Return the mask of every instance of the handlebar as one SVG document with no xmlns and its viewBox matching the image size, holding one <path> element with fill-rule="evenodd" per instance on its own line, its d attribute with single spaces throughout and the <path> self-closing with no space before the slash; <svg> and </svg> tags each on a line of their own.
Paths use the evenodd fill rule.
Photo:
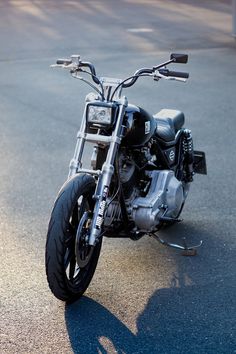
<svg viewBox="0 0 236 354">
<path fill-rule="evenodd" d="M 153 74 L 153 69 L 143 68 L 144 69 L 140 69 L 135 72 L 130 82 L 126 83 L 123 84 L 122 87 L 125 88 L 131 87 L 137 80 L 140 75 L 143 74 Z"/>
<path fill-rule="evenodd" d="M 120 87 L 125 88 L 131 87 L 137 80 L 141 76 L 153 76 L 157 81 L 161 78 L 171 79 L 175 79 L 181 81 L 186 81 L 185 79 L 189 78 L 189 73 L 185 72 L 170 71 L 165 67 L 173 62 L 180 63 L 186 63 L 188 56 L 184 54 L 172 54 L 169 60 L 165 62 L 151 68 L 142 68 L 138 70 L 131 76 L 122 81 L 115 89 L 112 96 L 113 97 L 115 93 Z M 102 96 L 104 96 L 104 90 L 103 85 L 100 81 L 96 74 L 94 65 L 89 62 L 85 62 L 81 61 L 79 55 L 72 55 L 70 59 L 59 59 L 56 61 L 56 65 L 52 65 L 52 67 L 60 67 L 70 69 L 71 74 L 76 78 L 76 73 L 80 72 L 85 72 L 91 75 L 92 78 L 95 83 L 101 86 L 102 92 Z M 82 68 L 88 68 L 90 72 L 82 70 Z M 96 87 L 91 85 L 92 87 L 94 88 Z M 86 81 L 88 84 L 90 82 Z"/>
<path fill-rule="evenodd" d="M 127 83 L 124 82 L 122 86 L 123 88 L 127 88 L 130 87 L 137 81 L 138 77 L 144 74 L 152 74 L 156 72 L 157 70 L 161 75 L 166 76 L 176 77 L 187 79 L 189 76 L 189 74 L 184 72 L 169 71 L 168 69 L 160 69 L 163 67 L 176 61 L 176 56 L 179 54 L 172 54 L 170 60 L 167 61 L 157 66 L 154 66 L 152 69 L 146 68 L 141 69 L 137 70 Z M 180 56 L 183 57 L 182 53 Z M 186 54 L 185 57 L 187 57 Z"/>
<path fill-rule="evenodd" d="M 82 62 L 82 60 L 79 64 L 79 67 L 85 67 L 89 68 L 92 75 L 92 77 L 93 81 L 97 84 L 100 84 L 100 82 L 96 75 L 96 73 L 94 65 L 89 62 Z"/>
<path fill-rule="evenodd" d="M 100 84 L 100 82 L 96 75 L 96 73 L 94 65 L 89 62 L 84 62 L 80 60 L 80 56 L 78 55 L 74 55 L 70 58 L 72 59 L 57 59 L 56 64 L 56 66 L 61 66 L 65 68 L 67 67 L 72 70 L 71 71 L 71 72 L 75 71 L 79 71 L 80 68 L 84 67 L 89 69 L 90 70 L 93 81 L 97 84 Z"/>
</svg>

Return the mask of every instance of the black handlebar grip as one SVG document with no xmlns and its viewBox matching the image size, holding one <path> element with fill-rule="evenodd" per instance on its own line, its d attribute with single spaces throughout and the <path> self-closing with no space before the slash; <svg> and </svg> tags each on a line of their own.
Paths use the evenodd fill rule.
<svg viewBox="0 0 236 354">
<path fill-rule="evenodd" d="M 72 63 L 72 60 L 70 59 L 57 59 L 56 64 L 59 65 L 68 65 Z"/>
<path fill-rule="evenodd" d="M 180 71 L 172 71 L 168 70 L 169 72 L 167 76 L 169 76 L 180 77 L 184 79 L 188 79 L 189 77 L 189 73 L 185 73 Z"/>
<path fill-rule="evenodd" d="M 189 78 L 189 73 L 185 72 L 169 71 L 169 75 L 167 76 L 170 76 L 182 78 L 187 78 L 185 79 Z"/>
<path fill-rule="evenodd" d="M 183 78 L 187 78 L 185 79 L 189 78 L 189 73 L 185 72 L 169 71 L 171 70 L 165 69 L 159 69 L 159 73 L 166 76 L 176 77 Z"/>
</svg>

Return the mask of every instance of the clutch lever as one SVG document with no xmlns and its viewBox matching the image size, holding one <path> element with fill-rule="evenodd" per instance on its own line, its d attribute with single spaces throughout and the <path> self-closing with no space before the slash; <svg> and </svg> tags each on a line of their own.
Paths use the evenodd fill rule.
<svg viewBox="0 0 236 354">
<path fill-rule="evenodd" d="M 74 72 L 78 70 L 81 62 L 80 59 L 80 55 L 71 55 L 71 59 L 58 59 L 56 64 L 53 64 L 49 66 L 52 68 L 59 68 L 68 69 Z"/>
<path fill-rule="evenodd" d="M 77 71 L 79 68 L 78 64 L 72 63 L 70 64 L 53 64 L 49 66 L 52 68 L 59 68 L 68 69 L 73 71 Z"/>
<path fill-rule="evenodd" d="M 186 82 L 187 80 L 188 79 L 173 77 L 175 76 L 166 76 L 162 74 L 161 75 L 158 71 L 158 74 L 154 74 L 154 81 L 159 81 L 159 79 L 162 79 L 160 78 L 167 80 L 177 81 L 182 82 Z"/>
</svg>

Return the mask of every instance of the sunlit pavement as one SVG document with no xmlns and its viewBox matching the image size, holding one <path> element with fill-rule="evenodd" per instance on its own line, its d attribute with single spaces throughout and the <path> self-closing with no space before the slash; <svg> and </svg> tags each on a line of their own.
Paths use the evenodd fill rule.
<svg viewBox="0 0 236 354">
<path fill-rule="evenodd" d="M 219 353 L 236 353 L 235 329 L 235 213 L 236 167 L 235 106 L 236 44 L 231 35 L 231 7 L 228 1 L 150 1 L 146 0 L 100 1 L 53 1 L 1 0 L 0 5 L 0 187 L 1 282 L 0 287 L 0 353 Z M 99 264 L 92 283 L 82 300 L 68 307 L 55 299 L 48 289 L 44 269 L 44 252 L 45 238 L 50 211 L 58 190 L 66 178 L 83 109 L 84 96 L 88 91 L 86 86 L 70 78 L 67 72 L 48 68 L 57 58 L 79 53 L 83 59 L 93 62 L 101 76 L 125 77 L 141 66 L 150 67 L 168 58 L 170 52 L 185 52 L 189 54 L 189 63 L 175 69 L 191 72 L 188 84 L 169 82 L 156 83 L 149 79 L 140 80 L 134 88 L 124 91 L 129 100 L 154 113 L 163 108 L 175 108 L 185 111 L 186 126 L 192 130 L 195 140 L 195 148 L 207 152 L 208 176 L 196 176 L 183 214 L 184 222 L 161 234 L 176 242 L 185 236 L 189 245 L 203 240 L 203 245 L 195 258 L 182 257 L 177 251 L 165 248 L 152 239 L 144 238 L 140 241 L 105 239 Z"/>
</svg>

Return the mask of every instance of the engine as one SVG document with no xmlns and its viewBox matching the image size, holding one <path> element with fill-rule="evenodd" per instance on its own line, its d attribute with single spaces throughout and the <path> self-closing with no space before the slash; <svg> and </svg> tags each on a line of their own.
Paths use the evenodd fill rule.
<svg viewBox="0 0 236 354">
<path fill-rule="evenodd" d="M 172 219 L 177 218 L 184 202 L 185 196 L 182 183 L 177 180 L 172 170 L 153 170 L 144 172 L 145 181 L 142 180 L 139 173 L 136 168 L 134 163 L 131 158 L 128 158 L 123 155 L 120 155 L 119 164 L 120 174 L 120 178 L 123 188 L 126 207 L 128 214 L 129 221 L 134 223 L 135 227 L 135 231 L 145 233 L 154 231 L 165 218 Z M 104 226 L 113 228 L 118 225 L 119 230 L 122 224 L 122 216 L 121 207 L 118 201 L 111 198 L 108 202 L 108 207 L 105 215 Z M 142 182 L 143 184 L 141 189 Z"/>
<path fill-rule="evenodd" d="M 150 232 L 157 228 L 165 214 L 166 218 L 174 219 L 177 218 L 184 202 L 184 193 L 182 183 L 175 178 L 173 170 L 154 170 L 154 171 L 148 172 L 151 182 L 147 195 L 144 197 L 140 197 L 134 198 L 131 205 L 132 213 L 132 218 L 139 231 L 144 232 Z"/>
</svg>

